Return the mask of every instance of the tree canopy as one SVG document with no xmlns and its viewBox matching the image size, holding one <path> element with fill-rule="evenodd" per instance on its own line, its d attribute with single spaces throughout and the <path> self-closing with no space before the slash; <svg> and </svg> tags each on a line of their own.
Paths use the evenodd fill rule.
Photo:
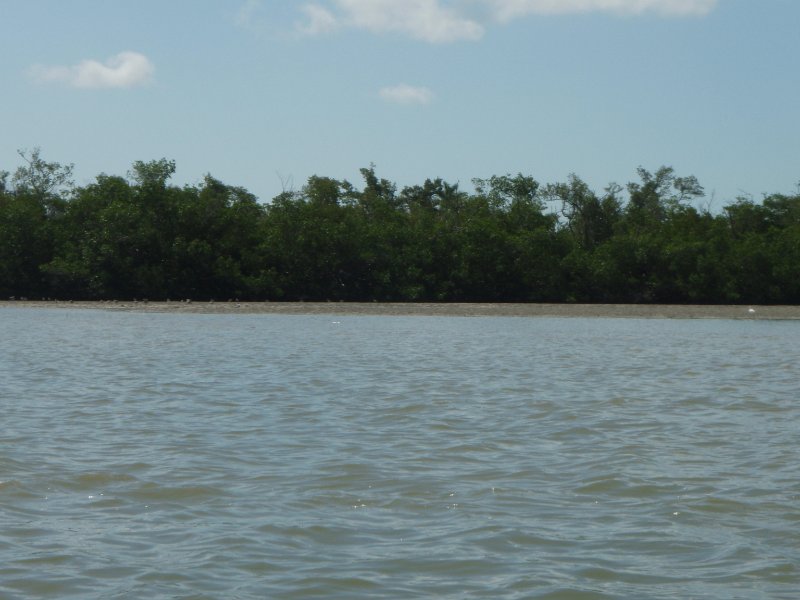
<svg viewBox="0 0 800 600">
<path fill-rule="evenodd" d="M 71 166 L 45 161 L 38 149 L 20 153 L 23 164 L 13 171 L 0 171 L 0 297 L 95 299 L 166 298 L 267 300 L 734 303 L 800 303 L 800 193 L 767 195 L 761 202 L 739 197 L 715 214 L 692 204 L 705 193 L 695 176 L 678 176 L 671 167 L 637 168 L 635 181 L 595 191 L 577 175 L 545 186 L 531 176 L 506 174 L 474 179 L 472 192 L 438 178 L 402 188 L 378 176 L 374 164 L 361 170 L 362 184 L 313 175 L 301 189 L 283 192 L 267 203 L 260 203 L 251 192 L 206 175 L 200 184 L 180 187 L 170 183 L 176 162 L 165 159 L 135 162 L 126 177 L 102 174 L 88 185 L 74 186 Z"/>
</svg>

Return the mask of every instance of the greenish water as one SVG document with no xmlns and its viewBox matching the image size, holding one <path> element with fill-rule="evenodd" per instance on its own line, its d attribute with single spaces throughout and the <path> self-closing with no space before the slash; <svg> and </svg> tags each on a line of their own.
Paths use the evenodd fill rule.
<svg viewBox="0 0 800 600">
<path fill-rule="evenodd" d="M 799 322 L 512 318 L 170 315 L 11 308 L 0 310 L 0 599 L 38 598 L 370 598 L 725 599 L 795 598 L 800 585 Z"/>
</svg>

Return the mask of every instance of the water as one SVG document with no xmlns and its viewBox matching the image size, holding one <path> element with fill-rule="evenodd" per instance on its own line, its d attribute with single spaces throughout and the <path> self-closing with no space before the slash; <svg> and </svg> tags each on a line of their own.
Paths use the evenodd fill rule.
<svg viewBox="0 0 800 600">
<path fill-rule="evenodd" d="M 181 315 L 8 308 L 0 311 L 0 598 L 227 598 L 360 598 L 725 599 L 796 598 L 800 583 L 799 322 L 509 318 L 372 317 L 248 315 Z"/>
</svg>

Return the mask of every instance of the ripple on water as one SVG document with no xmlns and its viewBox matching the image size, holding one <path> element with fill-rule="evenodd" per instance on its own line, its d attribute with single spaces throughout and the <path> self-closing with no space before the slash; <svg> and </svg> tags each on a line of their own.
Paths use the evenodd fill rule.
<svg viewBox="0 0 800 600">
<path fill-rule="evenodd" d="M 13 374 L 0 396 L 5 421 L 0 443 L 0 598 L 344 598 L 662 599 L 793 598 L 800 585 L 800 546 L 796 384 L 800 370 L 796 357 L 797 324 L 568 319 L 344 318 L 333 328 L 328 317 L 162 315 L 89 311 L 3 312 L 4 339 L 17 340 L 14 354 L 0 347 L 0 370 Z"/>
</svg>

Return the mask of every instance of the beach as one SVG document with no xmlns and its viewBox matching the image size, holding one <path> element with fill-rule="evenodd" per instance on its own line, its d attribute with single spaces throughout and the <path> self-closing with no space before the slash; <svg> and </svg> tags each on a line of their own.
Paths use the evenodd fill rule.
<svg viewBox="0 0 800 600">
<path fill-rule="evenodd" d="M 217 314 L 299 314 L 425 316 L 446 316 L 469 317 L 484 316 L 507 317 L 585 317 L 608 318 L 712 319 L 749 319 L 800 320 L 800 306 L 694 305 L 616 304 L 499 303 L 394 303 L 372 302 L 252 302 L 167 301 L 163 302 L 133 301 L 110 301 L 8 300 L 0 302 L 0 308 L 97 309 L 101 310 L 164 313 Z"/>
</svg>

